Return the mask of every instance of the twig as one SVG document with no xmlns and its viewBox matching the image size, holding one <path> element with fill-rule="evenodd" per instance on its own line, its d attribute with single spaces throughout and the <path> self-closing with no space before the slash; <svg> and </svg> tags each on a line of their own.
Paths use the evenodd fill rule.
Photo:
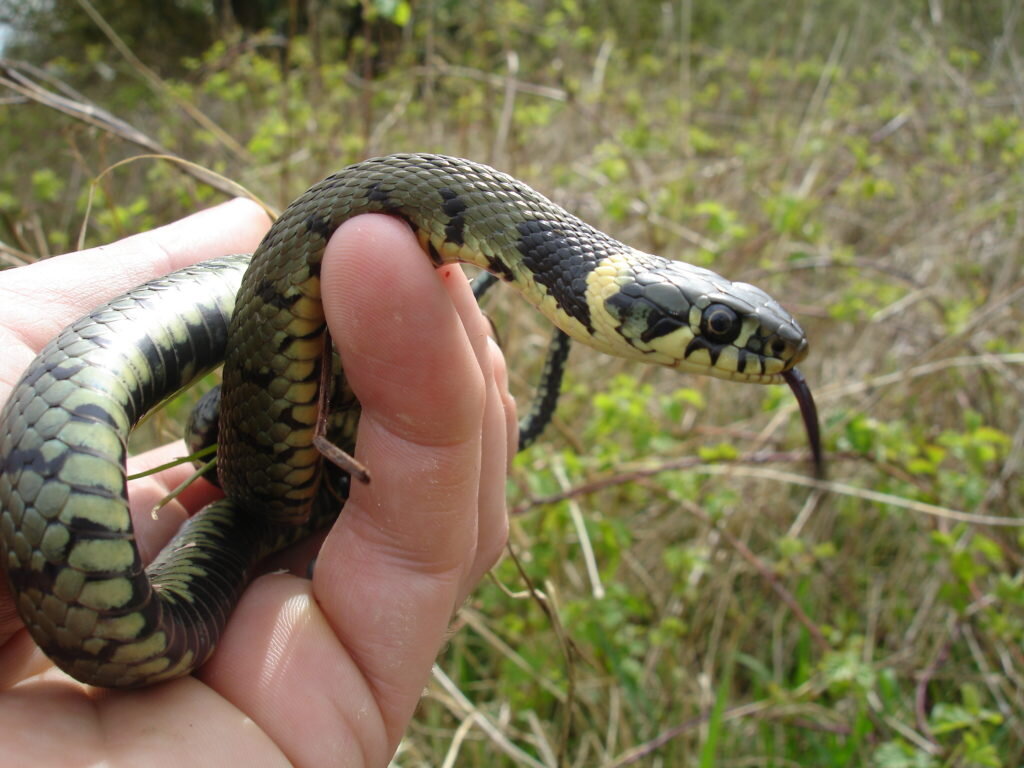
<svg viewBox="0 0 1024 768">
<path fill-rule="evenodd" d="M 250 162 L 252 158 L 244 148 L 207 116 L 188 101 L 176 95 L 156 72 L 147 67 L 129 48 L 88 0 L 78 0 L 79 4 L 119 52 L 129 63 L 150 85 L 154 90 L 174 103 L 194 121 L 209 132 L 227 149 L 241 161 Z"/>
<path fill-rule="evenodd" d="M 826 490 L 912 511 L 975 525 L 999 527 L 1024 527 L 1024 519 L 982 515 L 978 515 L 865 489 L 839 482 L 816 479 L 792 473 L 756 467 L 706 465 L 692 468 L 691 471 L 712 474 L 734 474 L 772 480 Z"/>
<path fill-rule="evenodd" d="M 423 66 L 410 69 L 412 73 L 422 75 L 460 77 L 482 81 L 503 90 L 509 86 L 508 77 L 458 65 L 451 65 L 437 59 L 432 67 Z M 536 84 L 516 79 L 511 82 L 517 92 L 534 95 L 557 101 L 567 101 L 568 95 L 565 90 Z"/>
<path fill-rule="evenodd" d="M 506 54 L 506 62 L 507 72 L 504 91 L 502 108 L 497 129 L 491 151 L 491 156 L 493 160 L 499 167 L 505 163 L 507 158 L 508 138 L 510 134 L 513 117 L 517 91 L 516 82 L 516 76 L 519 70 L 519 57 L 515 51 L 510 50 Z"/>
<path fill-rule="evenodd" d="M 847 396 L 867 392 L 881 387 L 908 382 L 912 379 L 926 376 L 950 368 L 993 367 L 997 368 L 1010 364 L 1024 364 L 1024 353 L 1002 353 L 952 357 L 921 364 L 908 369 L 866 378 L 862 380 L 840 385 L 827 386 L 815 393 L 815 399 L 819 402 L 838 399 Z M 787 405 L 781 407 L 779 411 L 788 410 L 795 410 L 797 405 Z"/>
<path fill-rule="evenodd" d="M 138 129 L 95 104 L 73 99 L 42 87 L 24 72 L 31 70 L 30 65 L 17 61 L 0 59 L 0 84 L 33 101 L 118 137 L 145 150 L 152 155 L 175 159 L 177 167 L 197 180 L 231 196 L 243 195 L 249 196 L 242 187 L 207 169 L 184 160 Z M 51 83 L 58 82 L 53 78 L 47 78 Z"/>
<path fill-rule="evenodd" d="M 533 758 L 510 741 L 501 731 L 484 713 L 480 712 L 436 663 L 432 669 L 433 678 L 452 699 L 453 705 L 449 709 L 458 710 L 462 716 L 474 717 L 475 721 L 488 736 L 496 746 L 500 750 L 517 762 L 535 768 L 549 768 Z"/>
<path fill-rule="evenodd" d="M 707 465 L 705 460 L 695 456 L 688 456 L 666 461 L 652 466 L 641 467 L 601 478 L 550 495 L 532 499 L 524 502 L 512 510 L 512 515 L 520 515 L 536 507 L 561 502 L 578 496 L 592 494 L 610 487 L 627 484 L 665 472 L 693 469 Z M 794 452 L 763 452 L 754 454 L 746 454 L 732 460 L 723 460 L 722 465 L 735 466 L 741 464 L 760 464 L 793 461 L 800 461 L 806 458 L 805 454 Z"/>
<path fill-rule="evenodd" d="M 605 595 L 605 589 L 602 583 L 593 548 L 586 526 L 583 514 L 578 505 L 573 499 L 568 500 L 570 516 L 577 534 L 580 550 L 591 586 L 591 594 L 596 599 L 602 599 Z M 563 464 L 556 455 L 551 468 L 564 492 L 571 487 Z"/>
<path fill-rule="evenodd" d="M 483 617 L 477 611 L 463 606 L 458 615 L 460 619 L 498 652 L 526 674 L 530 676 L 537 685 L 563 705 L 566 701 L 566 693 L 548 678 L 537 673 L 527 660 L 488 627 Z"/>
<path fill-rule="evenodd" d="M 548 618 L 558 640 L 565 661 L 566 683 L 566 692 L 564 704 L 565 717 L 563 718 L 558 749 L 559 765 L 563 764 L 571 733 L 572 718 L 576 700 L 576 683 L 575 666 L 573 658 L 575 645 L 567 634 L 559 616 L 556 606 L 552 605 L 553 600 L 547 594 L 536 588 L 513 549 L 507 545 L 510 557 L 524 583 L 530 596 Z M 555 594 L 549 583 L 549 592 Z"/>
<path fill-rule="evenodd" d="M 915 717 L 920 734 L 935 746 L 938 746 L 928 723 L 928 685 L 939 669 L 945 662 L 949 656 L 957 629 L 956 623 L 954 622 L 947 637 L 927 667 L 920 673 L 915 687 L 914 704 Z"/>
<path fill-rule="evenodd" d="M 15 248 L 0 241 L 0 255 L 10 261 L 13 266 L 22 266 L 34 262 L 36 259 L 30 254 Z"/>
<path fill-rule="evenodd" d="M 851 726 L 841 723 L 818 722 L 799 717 L 792 716 L 784 707 L 779 707 L 775 701 L 765 699 L 736 706 L 725 710 L 722 717 L 723 721 L 730 721 L 757 715 L 766 720 L 784 720 L 798 727 L 816 731 L 844 735 L 850 735 L 853 730 Z M 621 768 L 643 759 L 677 737 L 709 721 L 711 715 L 710 711 L 670 728 L 648 741 L 636 746 L 609 762 L 602 764 L 602 768 Z M 800 711 L 806 708 L 800 708 L 791 711 Z"/>
<path fill-rule="evenodd" d="M 710 712 L 699 715 L 664 731 L 654 738 L 627 751 L 612 761 L 604 764 L 601 768 L 620 768 L 634 763 L 646 757 L 664 745 L 690 730 L 703 724 L 709 720 Z M 725 711 L 722 716 L 723 721 L 733 720 L 755 714 L 768 708 L 770 704 L 766 701 L 759 701 L 741 705 Z"/>
<path fill-rule="evenodd" d="M 797 619 L 808 630 L 822 654 L 832 649 L 818 626 L 813 622 L 787 588 L 781 583 L 773 570 L 767 565 L 741 540 L 725 528 L 719 525 L 696 505 L 672 494 L 673 498 L 693 515 L 712 528 L 727 541 L 740 556 L 754 567 L 771 588 L 786 605 Z"/>
</svg>

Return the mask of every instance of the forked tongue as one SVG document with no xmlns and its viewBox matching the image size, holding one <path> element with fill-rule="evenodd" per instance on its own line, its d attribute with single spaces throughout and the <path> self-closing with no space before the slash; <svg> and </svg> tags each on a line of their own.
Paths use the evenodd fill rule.
<svg viewBox="0 0 1024 768">
<path fill-rule="evenodd" d="M 822 449 L 819 424 L 816 406 L 811 391 L 803 375 L 795 368 L 791 368 L 782 374 L 797 400 L 811 449 L 816 477 L 824 479 L 825 473 L 824 457 Z"/>
</svg>

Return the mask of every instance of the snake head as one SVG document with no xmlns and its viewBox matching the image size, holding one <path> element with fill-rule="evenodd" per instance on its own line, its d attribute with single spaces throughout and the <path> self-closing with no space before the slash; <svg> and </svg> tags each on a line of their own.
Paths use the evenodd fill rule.
<svg viewBox="0 0 1024 768">
<path fill-rule="evenodd" d="M 707 269 L 634 251 L 620 259 L 612 257 L 590 277 L 589 292 L 603 299 L 604 323 L 594 324 L 598 334 L 604 335 L 606 348 L 618 344 L 615 354 L 661 364 L 678 370 L 735 381 L 771 384 L 786 382 L 798 400 L 818 474 L 822 472 L 823 460 L 816 407 L 805 379 L 794 366 L 808 355 L 809 345 L 805 334 L 795 319 L 764 291 L 750 284 L 732 282 Z"/>
<path fill-rule="evenodd" d="M 809 343 L 796 320 L 764 291 L 750 284 L 731 282 L 710 270 L 634 251 L 629 257 L 614 261 L 603 275 L 592 276 L 590 290 L 601 296 L 607 324 L 604 335 L 620 345 L 618 354 L 672 367 L 683 371 L 736 381 L 760 383 L 782 383 L 784 373 L 806 357 Z"/>
</svg>

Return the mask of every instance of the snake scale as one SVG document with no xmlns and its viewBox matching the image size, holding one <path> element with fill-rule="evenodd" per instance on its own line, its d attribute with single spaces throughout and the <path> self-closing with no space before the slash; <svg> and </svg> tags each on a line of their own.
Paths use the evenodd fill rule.
<svg viewBox="0 0 1024 768">
<path fill-rule="evenodd" d="M 251 257 L 226 257 L 175 272 L 118 297 L 72 325 L 41 351 L 19 382 L 0 415 L 0 558 L 22 619 L 34 639 L 58 666 L 82 682 L 109 687 L 135 687 L 186 675 L 206 661 L 258 560 L 335 518 L 345 496 L 335 480 L 325 480 L 324 461 L 314 444 L 325 355 L 325 320 L 319 293 L 319 270 L 326 243 L 341 222 L 363 212 L 385 212 L 407 220 L 432 263 L 471 262 L 511 284 L 567 335 L 602 352 L 734 381 L 789 384 L 798 397 L 816 458 L 821 459 L 810 389 L 793 366 L 807 355 L 807 339 L 796 321 L 760 288 L 727 280 L 709 270 L 639 252 L 596 230 L 506 174 L 467 160 L 428 154 L 401 154 L 356 163 L 316 184 L 289 206 Z M 128 432 L 140 417 L 224 359 L 217 474 L 226 497 L 193 517 L 148 568 L 140 560 L 129 515 L 124 464 Z M 344 449 L 352 443 L 352 418 L 333 422 L 329 438 Z M 344 389 L 340 370 L 334 384 Z"/>
</svg>

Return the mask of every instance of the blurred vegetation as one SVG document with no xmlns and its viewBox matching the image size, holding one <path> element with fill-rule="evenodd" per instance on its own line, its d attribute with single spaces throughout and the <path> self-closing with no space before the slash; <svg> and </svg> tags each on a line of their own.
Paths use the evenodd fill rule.
<svg viewBox="0 0 1024 768">
<path fill-rule="evenodd" d="M 395 765 L 432 765 L 969 766 L 1020 766 L 1024 760 L 1024 493 L 1022 489 L 1024 321 L 1024 99 L 1021 4 L 1013 0 L 904 2 L 802 0 L 785 4 L 696 0 L 293 1 L 248 4 L 259 13 L 238 20 L 226 2 L 93 3 L 118 37 L 117 46 L 79 3 L 5 1 L 0 20 L 16 26 L 4 55 L 40 68 L 5 63 L 0 81 L 0 259 L 11 265 L 75 248 L 90 191 L 97 195 L 84 242 L 98 244 L 166 222 L 223 197 L 173 164 L 148 159 L 102 171 L 141 150 L 114 131 L 57 113 L 12 86 L 21 77 L 117 116 L 164 149 L 236 180 L 279 207 L 319 177 L 363 156 L 410 149 L 459 154 L 500 166 L 623 241 L 761 285 L 799 315 L 813 342 L 805 373 L 816 391 L 831 459 L 829 487 L 808 480 L 799 424 L 789 392 L 680 377 L 576 350 L 556 425 L 516 463 L 511 483 L 512 551 L 468 603 Z M 516 388 L 525 394 L 539 364 L 547 332 L 515 297 L 500 296 L 488 306 L 504 336 Z"/>
</svg>

